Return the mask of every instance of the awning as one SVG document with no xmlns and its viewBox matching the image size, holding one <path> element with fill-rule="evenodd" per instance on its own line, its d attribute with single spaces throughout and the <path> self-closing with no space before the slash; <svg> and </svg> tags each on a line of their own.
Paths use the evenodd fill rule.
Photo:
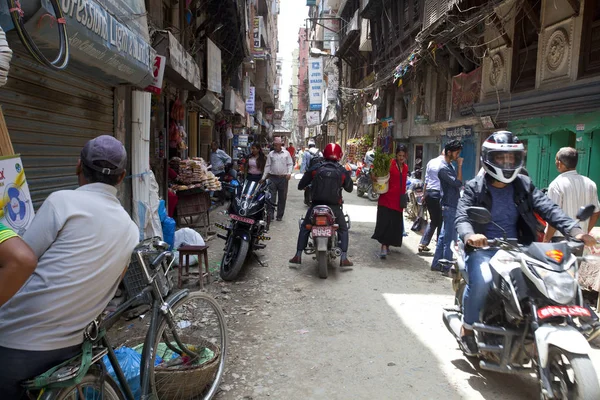
<svg viewBox="0 0 600 400">
<path fill-rule="evenodd" d="M 323 120 L 322 118 L 321 124 L 325 124 L 329 122 L 336 121 L 337 121 L 337 108 L 335 104 L 331 103 L 327 106 L 326 112 L 323 115 Z"/>
<path fill-rule="evenodd" d="M 177 84 L 182 88 L 192 91 L 199 91 L 201 88 L 201 79 L 199 66 L 193 58 L 170 32 L 166 31 L 157 32 L 154 42 L 154 47 L 159 54 L 165 56 L 167 60 L 165 72 L 165 76 L 171 81 Z"/>
</svg>

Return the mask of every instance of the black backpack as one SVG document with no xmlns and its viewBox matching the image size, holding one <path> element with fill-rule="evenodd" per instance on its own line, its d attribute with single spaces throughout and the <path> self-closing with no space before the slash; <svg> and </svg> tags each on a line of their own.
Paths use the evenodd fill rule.
<svg viewBox="0 0 600 400">
<path fill-rule="evenodd" d="M 311 158 L 308 165 L 308 169 L 312 169 L 315 168 L 316 165 L 324 162 L 325 161 L 324 158 L 317 153 L 318 154 L 312 155 L 311 153 Z"/>
<path fill-rule="evenodd" d="M 341 196 L 342 176 L 343 174 L 340 167 L 337 164 L 329 162 L 323 162 L 322 165 L 318 166 L 314 177 L 311 184 L 311 194 L 313 204 L 328 205 L 339 205 Z"/>
</svg>

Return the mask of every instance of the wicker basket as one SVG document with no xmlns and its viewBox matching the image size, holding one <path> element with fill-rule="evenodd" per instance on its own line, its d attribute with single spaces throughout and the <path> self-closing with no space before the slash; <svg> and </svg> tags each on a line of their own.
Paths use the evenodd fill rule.
<svg viewBox="0 0 600 400">
<path fill-rule="evenodd" d="M 157 388 L 158 399 L 163 400 L 178 400 L 184 398 L 193 399 L 199 397 L 213 380 L 218 369 L 221 353 L 219 347 L 205 340 L 201 339 L 200 343 L 194 343 L 195 346 L 209 348 L 214 354 L 213 358 L 209 361 L 199 366 L 180 368 L 173 367 L 169 368 L 161 368 L 160 365 L 155 366 L 155 382 L 162 382 L 160 388 Z M 124 346 L 134 347 L 144 342 L 144 338 L 137 337 L 127 340 Z M 183 342 L 190 342 L 189 338 L 182 337 Z M 197 339 L 192 341 L 199 341 Z"/>
</svg>

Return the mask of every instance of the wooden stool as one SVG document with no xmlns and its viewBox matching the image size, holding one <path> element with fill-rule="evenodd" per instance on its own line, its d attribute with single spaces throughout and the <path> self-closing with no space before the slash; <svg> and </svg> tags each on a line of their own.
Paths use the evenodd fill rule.
<svg viewBox="0 0 600 400">
<path fill-rule="evenodd" d="M 199 277 L 200 290 L 204 288 L 204 277 L 207 277 L 207 284 L 210 284 L 210 275 L 209 271 L 207 250 L 210 246 L 182 246 L 178 249 L 179 253 L 178 285 L 180 289 L 182 285 L 182 273 L 184 266 L 186 271 L 185 275 L 189 277 L 189 259 L 190 255 L 195 255 L 198 257 Z M 205 273 L 202 270 L 202 264 L 204 260 Z M 185 264 L 183 263 L 184 255 L 186 260 Z"/>
</svg>

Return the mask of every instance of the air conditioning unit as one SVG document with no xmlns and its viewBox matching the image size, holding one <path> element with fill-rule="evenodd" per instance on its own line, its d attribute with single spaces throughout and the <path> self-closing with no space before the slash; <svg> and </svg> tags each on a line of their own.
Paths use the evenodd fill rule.
<svg viewBox="0 0 600 400">
<path fill-rule="evenodd" d="M 212 114 L 216 114 L 222 110 L 223 104 L 215 95 L 208 91 L 205 96 L 200 99 L 200 103 L 206 110 Z"/>
</svg>

